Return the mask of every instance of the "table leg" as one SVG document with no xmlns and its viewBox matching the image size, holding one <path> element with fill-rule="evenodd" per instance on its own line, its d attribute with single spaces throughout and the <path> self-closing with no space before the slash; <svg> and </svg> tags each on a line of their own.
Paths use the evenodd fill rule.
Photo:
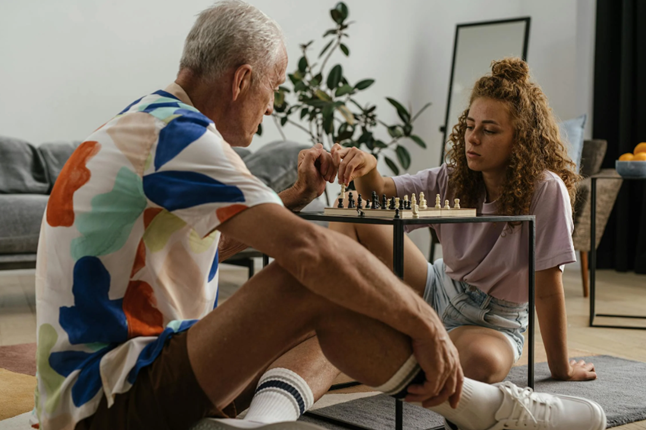
<svg viewBox="0 0 646 430">
<path fill-rule="evenodd" d="M 535 337 L 535 232 L 535 221 L 531 220 L 529 223 L 529 260 L 528 264 L 529 272 L 529 327 L 528 370 L 528 386 L 533 389 L 534 387 L 534 359 Z"/>
<path fill-rule="evenodd" d="M 402 279 L 404 275 L 404 225 L 401 220 L 395 219 L 393 227 L 393 270 L 396 275 Z M 396 430 L 403 430 L 403 405 L 401 400 L 396 400 L 396 405 L 395 426 Z"/>
<path fill-rule="evenodd" d="M 591 209 L 590 232 L 589 270 L 590 294 L 590 306 L 589 325 L 590 327 L 594 326 L 594 319 L 596 315 L 595 303 L 596 299 L 596 236 L 596 178 L 592 177 L 591 180 Z"/>
</svg>

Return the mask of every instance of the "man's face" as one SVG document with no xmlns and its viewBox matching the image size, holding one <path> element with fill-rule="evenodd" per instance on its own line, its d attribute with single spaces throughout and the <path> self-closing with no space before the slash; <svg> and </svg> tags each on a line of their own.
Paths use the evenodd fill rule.
<svg viewBox="0 0 646 430">
<path fill-rule="evenodd" d="M 283 52 L 277 63 L 262 80 L 258 82 L 254 82 L 246 92 L 241 93 L 239 98 L 233 104 L 229 124 L 235 125 L 232 127 L 227 127 L 226 133 L 222 129 L 223 137 L 233 146 L 240 146 L 244 147 L 249 146 L 264 116 L 273 114 L 274 100 L 274 93 L 277 89 L 285 80 L 285 76 L 287 65 L 287 56 L 283 47 Z"/>
</svg>

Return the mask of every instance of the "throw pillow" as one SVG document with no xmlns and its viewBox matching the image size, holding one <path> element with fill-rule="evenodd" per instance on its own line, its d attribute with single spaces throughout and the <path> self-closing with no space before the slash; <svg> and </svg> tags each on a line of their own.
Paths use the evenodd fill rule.
<svg viewBox="0 0 646 430">
<path fill-rule="evenodd" d="M 565 121 L 560 122 L 558 125 L 560 133 L 560 136 L 566 146 L 569 156 L 576 165 L 576 172 L 578 173 L 580 169 L 584 138 L 584 129 L 587 117 L 588 115 L 584 114 L 579 117 Z"/>
</svg>

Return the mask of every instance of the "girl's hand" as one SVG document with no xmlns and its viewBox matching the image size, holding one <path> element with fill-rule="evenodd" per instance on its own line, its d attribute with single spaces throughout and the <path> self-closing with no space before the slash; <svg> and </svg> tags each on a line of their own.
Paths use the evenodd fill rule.
<svg viewBox="0 0 646 430">
<path fill-rule="evenodd" d="M 570 360 L 570 371 L 568 380 L 573 381 L 580 381 L 593 380 L 597 378 L 597 375 L 593 363 L 587 363 L 583 360 L 575 361 L 577 360 Z"/>
<path fill-rule="evenodd" d="M 333 162 L 338 171 L 338 183 L 347 185 L 355 178 L 363 176 L 369 172 L 376 168 L 377 162 L 376 158 L 372 155 L 360 150 L 356 147 L 348 148 L 343 147 L 335 143 L 331 151 Z"/>
</svg>

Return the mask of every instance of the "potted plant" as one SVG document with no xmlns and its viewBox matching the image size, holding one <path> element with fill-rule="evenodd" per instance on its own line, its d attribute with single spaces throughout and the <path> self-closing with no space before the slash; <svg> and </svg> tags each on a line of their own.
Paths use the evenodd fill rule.
<svg viewBox="0 0 646 430">
<path fill-rule="evenodd" d="M 344 75 L 341 63 L 326 69 L 334 51 L 340 50 L 346 57 L 350 57 L 350 50 L 346 43 L 348 36 L 347 31 L 352 22 L 347 22 L 349 11 L 345 3 L 340 2 L 329 12 L 335 25 L 324 33 L 323 37 L 327 42 L 315 60 L 309 54 L 313 41 L 300 45 L 302 56 L 295 71 L 287 76 L 292 87 L 281 86 L 275 94 L 273 118 L 282 136 L 286 140 L 283 128 L 289 124 L 305 132 L 313 144 L 321 143 L 329 149 L 335 143 L 348 147 L 356 147 L 367 150 L 379 160 L 381 156 L 395 175 L 399 174 L 398 163 L 404 170 L 409 168 L 411 160 L 408 150 L 400 144 L 403 139 L 409 139 L 425 149 L 426 143 L 418 136 L 413 133 L 413 123 L 430 104 L 428 103 L 415 113 L 393 98 L 387 98 L 388 102 L 395 108 L 400 122 L 388 125 L 377 118 L 376 105 L 368 103 L 364 107 L 354 98 L 356 94 L 367 89 L 375 83 L 374 79 L 362 79 L 352 84 Z M 379 124 L 383 126 L 388 136 L 383 140 L 376 135 Z M 392 151 L 396 156 L 397 163 L 387 155 Z M 296 100 L 291 102 L 287 100 L 290 95 Z M 262 133 L 262 127 L 258 133 Z"/>
</svg>

